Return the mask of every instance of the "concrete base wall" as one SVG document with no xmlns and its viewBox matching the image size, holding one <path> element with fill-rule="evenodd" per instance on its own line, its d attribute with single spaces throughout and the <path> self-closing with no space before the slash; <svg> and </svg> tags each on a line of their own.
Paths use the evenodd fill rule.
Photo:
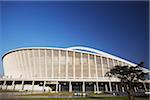
<svg viewBox="0 0 150 100">
<path fill-rule="evenodd" d="M 4 81 L 3 84 L 0 85 L 1 88 L 0 89 L 5 90 L 10 90 L 27 91 L 34 91 L 51 92 L 59 92 L 63 91 L 74 92 L 92 92 L 96 93 L 97 92 L 126 92 L 126 91 L 128 87 L 122 87 L 120 83 L 118 82 L 88 82 L 90 81 L 86 82 L 87 81 L 81 82 L 82 81 L 78 82 L 64 81 L 59 82 L 57 81 L 53 82 L 55 81 L 24 81 L 24 80 L 19 82 L 21 83 L 17 84 L 16 85 L 14 80 L 12 83 L 12 85 L 7 85 L 7 81 L 9 80 L 6 81 L 2 80 Z M 135 92 L 138 92 L 138 90 L 142 91 L 140 90 L 147 91 L 148 89 L 148 87 L 147 87 L 149 83 L 145 84 L 146 83 L 141 83 L 139 84 L 138 82 L 139 86 L 135 87 L 133 88 L 135 88 Z"/>
</svg>

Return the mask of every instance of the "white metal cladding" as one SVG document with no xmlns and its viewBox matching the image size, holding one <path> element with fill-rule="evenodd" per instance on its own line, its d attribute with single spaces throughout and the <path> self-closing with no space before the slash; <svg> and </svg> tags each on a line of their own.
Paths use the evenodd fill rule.
<svg viewBox="0 0 150 100">
<path fill-rule="evenodd" d="M 4 55 L 2 59 L 3 61 L 4 71 L 4 75 L 9 77 L 10 78 L 27 78 L 56 79 L 90 79 L 90 78 L 94 79 L 98 79 L 104 77 L 105 73 L 113 66 L 118 65 L 131 65 L 133 66 L 137 64 L 135 64 L 120 58 L 101 51 L 90 48 L 85 47 L 81 47 L 61 48 L 57 48 L 37 47 L 30 47 L 26 48 L 23 48 L 17 49 L 10 51 Z M 79 50 L 85 50 L 90 51 L 92 52 L 81 51 Z"/>
</svg>

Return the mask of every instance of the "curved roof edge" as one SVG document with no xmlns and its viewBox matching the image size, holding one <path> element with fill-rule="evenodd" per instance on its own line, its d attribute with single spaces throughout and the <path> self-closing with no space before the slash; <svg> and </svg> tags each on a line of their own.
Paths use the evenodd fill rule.
<svg viewBox="0 0 150 100">
<path fill-rule="evenodd" d="M 121 61 L 125 62 L 133 66 L 134 66 L 138 65 L 136 63 L 132 63 L 132 62 L 120 57 L 118 57 L 109 53 L 99 50 L 88 47 L 82 46 L 74 46 L 70 47 L 64 48 L 66 47 L 63 48 L 62 46 L 61 48 L 55 47 L 26 47 L 13 49 L 6 52 L 2 55 L 2 59 L 0 60 L 3 60 L 4 56 L 8 54 L 9 53 L 19 50 L 30 49 L 53 49 L 66 50 L 75 51 L 85 53 L 95 54 L 98 55 L 111 58 Z M 149 69 L 145 68 L 141 68 L 146 72 L 149 72 L 150 73 Z"/>
<path fill-rule="evenodd" d="M 8 51 L 3 55 L 1 60 L 3 60 L 4 56 L 11 52 L 19 50 L 28 49 L 56 49 L 67 50 L 71 50 L 72 51 L 73 50 L 85 53 L 90 53 L 94 54 L 103 55 L 105 57 L 113 58 L 117 60 L 125 62 L 133 66 L 136 66 L 136 64 L 131 62 L 124 59 L 110 54 L 102 51 L 101 50 L 97 50 L 92 48 L 81 46 L 74 46 L 72 47 L 63 48 L 53 47 L 26 47 L 13 49 Z"/>
<path fill-rule="evenodd" d="M 125 62 L 133 66 L 136 66 L 136 64 L 129 61 L 125 60 L 121 58 L 110 54 L 102 51 L 101 50 L 97 50 L 92 48 L 80 46 L 76 46 L 67 48 L 69 50 L 84 50 L 94 52 L 97 54 L 100 54 L 104 56 L 105 57 L 113 58 L 117 60 Z"/>
<path fill-rule="evenodd" d="M 8 54 L 9 53 L 20 50 L 33 49 L 57 49 L 66 50 L 66 48 L 62 48 L 54 47 L 20 47 L 22 48 L 18 48 L 12 49 L 8 51 L 3 54 L 1 60 L 3 60 L 4 56 Z"/>
</svg>

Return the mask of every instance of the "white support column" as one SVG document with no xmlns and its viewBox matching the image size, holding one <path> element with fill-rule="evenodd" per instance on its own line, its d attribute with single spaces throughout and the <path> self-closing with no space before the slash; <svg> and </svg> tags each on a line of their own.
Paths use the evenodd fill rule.
<svg viewBox="0 0 150 100">
<path fill-rule="evenodd" d="M 14 79 L 12 83 L 13 91 L 15 88 L 15 83 L 14 85 L 15 81 Z"/>
<path fill-rule="evenodd" d="M 61 92 L 61 84 L 59 82 L 59 92 Z"/>
<path fill-rule="evenodd" d="M 45 49 L 45 75 L 47 79 L 48 77 L 47 71 L 48 73 L 47 68 L 47 49 Z"/>
<path fill-rule="evenodd" d="M 108 92 L 107 82 L 106 84 L 105 82 L 105 91 Z"/>
<path fill-rule="evenodd" d="M 38 51 L 39 60 L 38 64 L 39 62 L 39 68 L 40 72 L 39 70 L 40 78 L 42 77 L 41 73 L 42 75 L 41 70 L 41 65 L 40 60 L 41 62 L 40 55 L 40 48 Z"/>
<path fill-rule="evenodd" d="M 66 49 L 66 80 L 68 77 L 68 51 Z"/>
<path fill-rule="evenodd" d="M 94 57 L 95 69 L 97 79 L 98 79 L 98 75 L 97 64 L 96 55 L 94 55 Z"/>
<path fill-rule="evenodd" d="M 32 91 L 34 91 L 34 83 L 35 83 L 33 79 L 32 84 Z"/>
<path fill-rule="evenodd" d="M 110 92 L 112 92 L 111 80 L 110 82 L 109 80 L 109 84 Z"/>
<path fill-rule="evenodd" d="M 43 86 L 43 90 L 45 93 L 45 88 L 46 82 L 45 80 Z"/>
<path fill-rule="evenodd" d="M 54 69 L 53 66 L 54 68 L 53 64 L 54 66 L 53 61 L 54 60 L 53 57 L 54 59 L 53 50 L 51 50 L 52 60 L 51 65 L 52 63 L 52 69 L 51 76 L 53 80 L 54 76 Z"/>
<path fill-rule="evenodd" d="M 81 64 L 81 78 L 83 78 L 83 57 L 82 53 L 80 53 L 81 55 L 81 60 L 80 58 Z"/>
<path fill-rule="evenodd" d="M 103 60 L 101 56 L 100 57 L 102 69 L 102 77 L 104 77 L 104 71 L 103 64 Z"/>
<path fill-rule="evenodd" d="M 146 85 L 144 81 L 143 84 L 145 91 L 148 91 L 146 87 Z"/>
<path fill-rule="evenodd" d="M 5 87 L 6 85 L 5 90 L 7 90 L 8 86 L 6 81 L 6 83 Z"/>
<path fill-rule="evenodd" d="M 2 87 L 3 90 L 5 86 L 6 87 L 6 81 L 5 79 Z M 5 89 L 6 89 L 7 88 L 5 88 Z"/>
<path fill-rule="evenodd" d="M 98 82 L 96 82 L 97 92 L 99 92 L 99 87 Z"/>
<path fill-rule="evenodd" d="M 75 52 L 73 50 L 73 76 L 75 80 Z"/>
<path fill-rule="evenodd" d="M 22 86 L 21 88 L 23 91 L 24 87 L 24 81 L 22 81 Z"/>
<path fill-rule="evenodd" d="M 61 77 L 60 74 L 61 76 L 60 71 L 60 63 L 61 55 L 61 51 L 59 49 L 59 56 L 58 54 L 59 58 L 57 59 L 59 59 L 58 64 L 59 64 L 58 77 L 60 78 Z"/>
<path fill-rule="evenodd" d="M 123 85 L 122 87 L 122 92 L 125 92 Z"/>
<path fill-rule="evenodd" d="M 91 74 L 90 61 L 90 55 L 88 53 L 88 64 L 89 74 L 89 78 L 91 78 Z"/>
<path fill-rule="evenodd" d="M 85 92 L 85 82 L 83 80 L 82 88 L 82 92 Z"/>
<path fill-rule="evenodd" d="M 58 80 L 56 83 L 56 91 L 54 92 L 58 92 Z"/>
<path fill-rule="evenodd" d="M 96 84 L 92 83 L 94 84 L 94 92 L 98 91 L 97 90 L 96 88 L 97 88 Z"/>
<path fill-rule="evenodd" d="M 69 85 L 69 92 L 72 92 L 72 85 L 70 80 Z"/>
<path fill-rule="evenodd" d="M 116 82 L 116 91 L 118 92 L 119 91 L 118 88 L 118 84 Z"/>
</svg>

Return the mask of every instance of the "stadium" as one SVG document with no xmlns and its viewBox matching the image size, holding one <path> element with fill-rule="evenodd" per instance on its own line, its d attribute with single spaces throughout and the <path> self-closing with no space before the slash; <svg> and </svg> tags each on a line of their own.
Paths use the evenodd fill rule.
<svg viewBox="0 0 150 100">
<path fill-rule="evenodd" d="M 0 88 L 3 90 L 8 90 L 31 91 L 40 91 L 59 92 L 63 91 L 70 92 L 99 92 L 103 91 L 108 92 L 117 91 L 124 92 L 126 91 L 128 87 L 121 86 L 120 81 L 116 78 L 109 78 L 105 76 L 105 73 L 111 68 L 116 65 L 119 65 L 136 66 L 136 64 L 124 59 L 105 52 L 91 48 L 85 47 L 77 46 L 75 47 L 64 48 L 44 47 L 32 47 L 20 48 L 9 51 L 3 55 L 2 59 L 4 71 L 4 75 L 0 80 Z M 150 88 L 149 87 L 148 81 L 143 81 L 145 82 L 140 82 L 135 88 L 134 86 L 134 91 L 142 91 L 140 90 L 146 91 Z M 149 70 L 144 68 L 145 72 Z"/>
</svg>

